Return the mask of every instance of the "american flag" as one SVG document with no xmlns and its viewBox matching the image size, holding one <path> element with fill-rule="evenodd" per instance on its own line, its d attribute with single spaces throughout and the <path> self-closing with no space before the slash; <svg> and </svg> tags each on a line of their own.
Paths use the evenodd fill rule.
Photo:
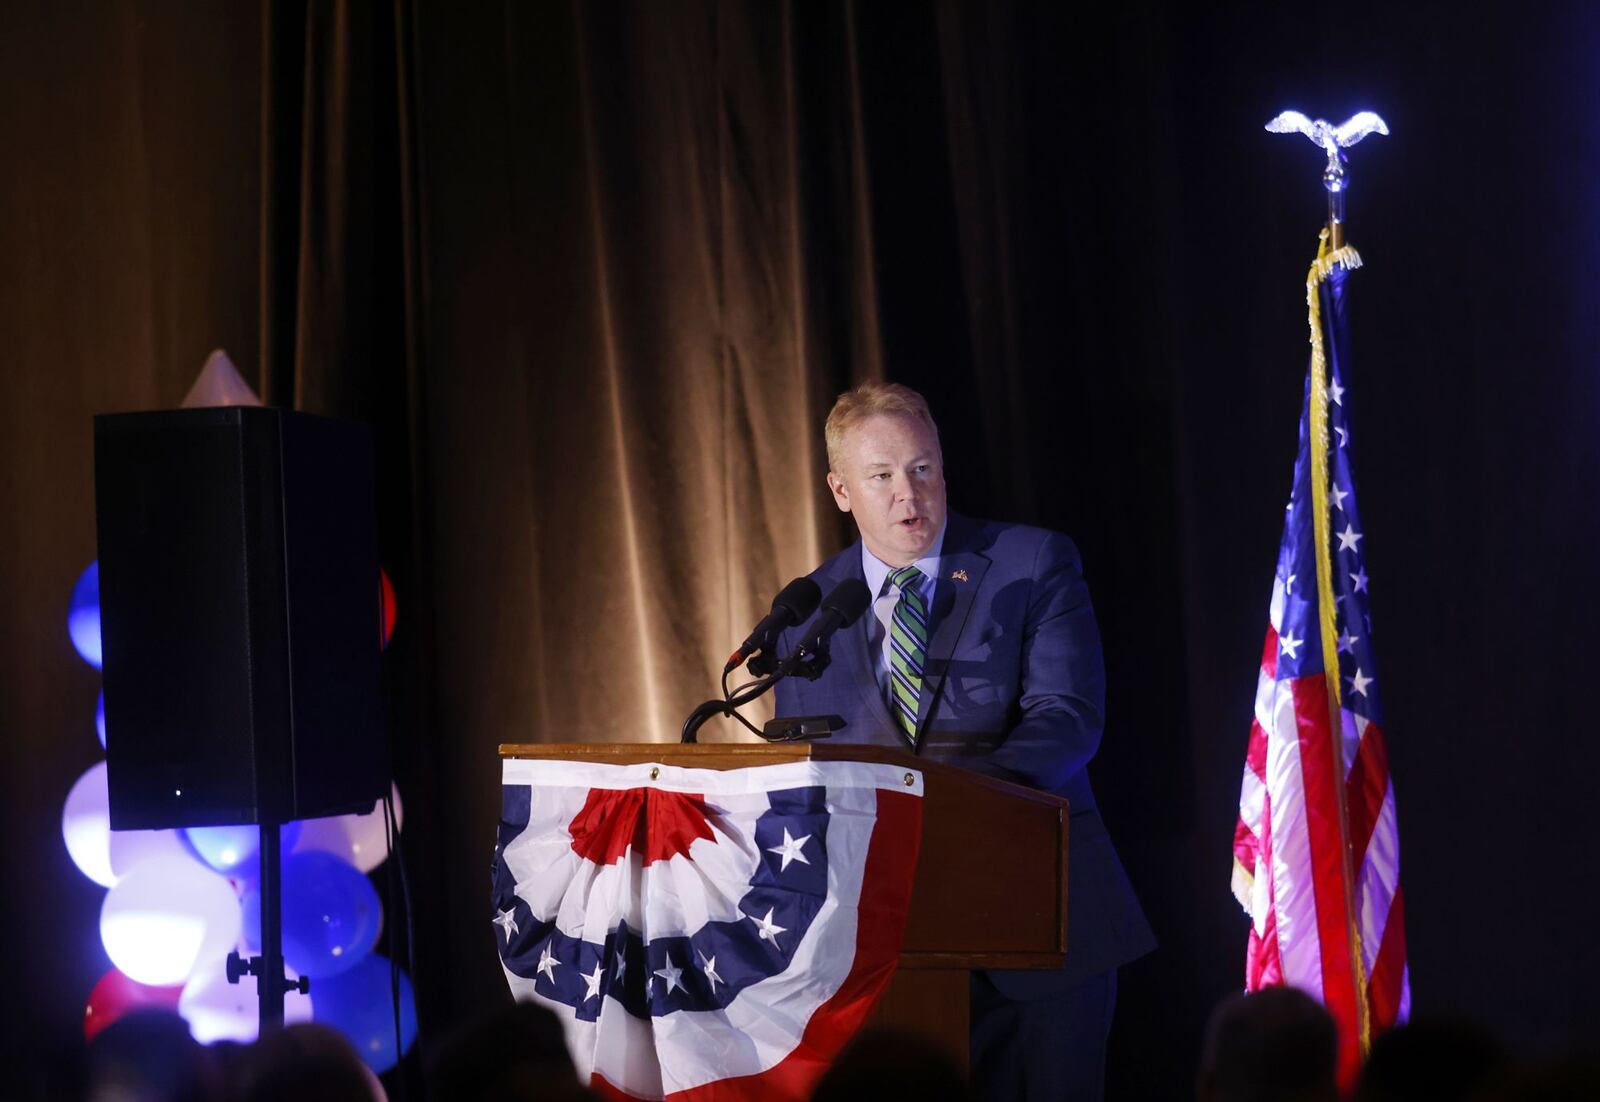
<svg viewBox="0 0 1600 1102">
<path fill-rule="evenodd" d="M 1395 802 L 1385 748 L 1364 551 L 1366 536 L 1357 508 L 1344 365 L 1346 280 L 1361 261 L 1351 248 L 1329 251 L 1324 243 L 1307 281 L 1312 353 L 1299 429 L 1299 448 L 1270 605 L 1270 621 L 1261 662 L 1234 845 L 1233 891 L 1252 919 L 1247 951 L 1246 990 L 1289 984 L 1321 998 L 1339 1026 L 1341 1082 L 1352 1084 L 1372 1035 L 1408 1017 L 1409 995 Z"/>
<path fill-rule="evenodd" d="M 604 1099 L 668 1099 L 674 1102 L 802 1102 L 834 1056 L 870 1013 L 894 972 L 901 946 L 921 830 L 921 772 L 860 762 L 796 762 L 732 771 L 511 759 L 503 767 L 503 812 L 493 868 L 494 931 L 507 981 L 516 998 L 539 1001 L 557 1013 L 580 1076 Z"/>
</svg>

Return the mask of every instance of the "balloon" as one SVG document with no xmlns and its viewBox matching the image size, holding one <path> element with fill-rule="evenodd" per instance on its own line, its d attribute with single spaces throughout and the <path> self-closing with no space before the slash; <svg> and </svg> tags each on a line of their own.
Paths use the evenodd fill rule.
<svg viewBox="0 0 1600 1102">
<path fill-rule="evenodd" d="M 282 862 L 282 926 L 284 959 L 291 969 L 317 980 L 348 970 L 373 950 L 382 928 L 382 906 L 376 891 L 364 874 L 330 854 L 314 851 L 289 855 Z M 260 884 L 252 884 L 245 892 L 243 903 L 244 935 L 248 946 L 261 946 Z"/>
<path fill-rule="evenodd" d="M 62 833 L 69 855 L 84 874 L 103 887 L 111 887 L 134 866 L 156 856 L 188 858 L 188 854 L 175 830 L 110 831 L 106 763 L 102 760 L 84 772 L 69 792 L 62 814 Z"/>
<path fill-rule="evenodd" d="M 237 944 L 241 925 L 239 901 L 229 881 L 186 857 L 155 856 L 134 866 L 110 889 L 102 905 L 100 925 L 102 942 L 113 964 L 130 978 L 141 983 L 163 986 L 186 982 L 198 967 L 215 965 Z"/>
<path fill-rule="evenodd" d="M 176 986 L 150 986 L 133 981 L 113 967 L 103 975 L 91 991 L 85 1010 L 84 1026 L 85 1040 L 91 1040 L 103 1029 L 129 1011 L 144 1008 L 177 1010 L 182 987 Z"/>
<path fill-rule="evenodd" d="M 178 1013 L 186 1020 L 195 1039 L 204 1044 L 224 1040 L 248 1043 L 257 1039 L 259 1024 L 259 1005 L 257 977 L 245 974 L 236 985 L 228 983 L 225 964 L 220 961 L 213 966 L 203 967 L 182 989 L 176 1007 Z M 291 989 L 285 994 L 284 1013 L 285 1024 L 312 1020 L 313 1015 L 312 997 Z"/>
<path fill-rule="evenodd" d="M 175 829 L 116 831 L 110 831 L 110 861 L 113 872 L 119 879 L 125 876 L 136 866 L 154 858 L 176 859 L 193 864 L 195 859 L 184 843 L 180 832 Z"/>
<path fill-rule="evenodd" d="M 186 828 L 185 835 L 198 857 L 208 865 L 235 880 L 253 882 L 259 879 L 259 827 L 255 825 Z M 291 851 L 297 842 L 302 828 L 298 820 L 280 825 L 280 859 Z M 235 852 L 229 864 L 229 849 Z"/>
<path fill-rule="evenodd" d="M 90 563 L 80 576 L 73 590 L 68 612 L 68 631 L 75 648 L 82 657 L 98 670 L 102 665 L 98 571 L 98 560 Z"/>
<path fill-rule="evenodd" d="M 96 883 L 109 889 L 118 879 L 111 867 L 108 798 L 105 762 L 101 761 L 92 766 L 80 776 L 69 791 L 62 814 L 62 833 L 68 853 L 81 872 Z"/>
<path fill-rule="evenodd" d="M 249 858 L 256 855 L 260 844 L 258 826 L 251 824 L 184 828 L 184 836 L 203 862 L 216 871 L 229 873 L 235 870 Z"/>
<path fill-rule="evenodd" d="M 390 981 L 390 961 L 382 955 L 372 954 L 353 968 L 338 975 L 314 981 L 315 1019 L 344 1033 L 372 1070 L 381 1073 L 394 1066 L 400 1055 L 409 1050 L 417 1034 L 417 1018 L 411 982 L 403 970 L 399 973 L 400 996 L 400 1048 L 396 1050 L 394 1007 Z"/>
<path fill-rule="evenodd" d="M 96 718 L 96 726 L 99 740 L 103 750 L 106 746 L 106 731 L 104 690 L 100 689 L 98 696 Z"/>
<path fill-rule="evenodd" d="M 62 814 L 62 833 L 69 854 L 81 872 L 102 886 L 110 888 L 135 865 L 155 856 L 188 857 L 175 830 L 110 831 L 106 763 L 101 761 L 84 772 L 69 792 Z"/>
<path fill-rule="evenodd" d="M 295 849 L 300 852 L 319 850 L 334 854 L 365 872 L 370 872 L 383 862 L 387 855 L 383 808 L 380 801 L 370 812 L 305 820 Z M 394 807 L 394 828 L 397 833 L 402 823 L 403 811 L 398 786 L 391 784 L 391 796 Z"/>
<path fill-rule="evenodd" d="M 380 568 L 380 596 L 382 612 L 382 639 L 381 648 L 386 648 L 393 634 L 397 613 L 395 591 L 387 573 Z"/>
</svg>

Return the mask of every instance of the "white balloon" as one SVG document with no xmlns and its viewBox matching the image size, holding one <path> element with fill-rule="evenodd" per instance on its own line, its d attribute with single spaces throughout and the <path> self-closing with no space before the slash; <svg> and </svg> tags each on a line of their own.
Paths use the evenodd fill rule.
<svg viewBox="0 0 1600 1102">
<path fill-rule="evenodd" d="M 106 762 L 102 761 L 92 766 L 80 776 L 69 791 L 62 814 L 62 834 L 68 853 L 81 872 L 96 883 L 109 889 L 117 880 L 111 864 Z"/>
<path fill-rule="evenodd" d="M 252 975 L 242 976 L 238 985 L 227 982 L 225 963 L 219 960 L 215 964 L 202 967 L 182 990 L 177 1010 L 188 1024 L 195 1039 L 204 1044 L 224 1040 L 248 1043 L 256 1040 L 259 1026 L 259 1008 L 257 978 Z M 285 994 L 284 1019 L 286 1024 L 311 1020 L 313 1015 L 312 997 L 292 989 Z"/>
<path fill-rule="evenodd" d="M 121 831 L 110 831 L 106 763 L 102 760 L 84 772 L 69 791 L 62 814 L 62 834 L 69 854 L 76 865 L 87 877 L 104 887 L 111 887 L 134 866 L 153 857 L 161 856 L 193 859 L 177 832 L 173 829 Z"/>
<path fill-rule="evenodd" d="M 331 853 L 349 862 L 364 872 L 370 872 L 383 862 L 387 855 L 384 816 L 381 801 L 368 813 L 326 817 L 305 820 L 293 851 L 319 850 Z M 395 832 L 399 831 L 403 818 L 403 809 L 397 785 L 391 784 L 391 795 L 394 806 Z"/>
<path fill-rule="evenodd" d="M 181 838 L 181 832 L 175 829 L 111 831 L 109 843 L 110 862 L 113 873 L 119 880 L 137 866 L 154 858 L 179 859 L 198 865 L 200 864 Z"/>
<path fill-rule="evenodd" d="M 136 864 L 110 889 L 102 905 L 100 926 L 103 945 L 113 964 L 131 979 L 150 985 L 163 986 L 185 983 L 199 967 L 216 965 L 235 946 L 241 931 L 241 912 L 238 898 L 229 882 L 192 859 L 155 856 Z"/>
</svg>

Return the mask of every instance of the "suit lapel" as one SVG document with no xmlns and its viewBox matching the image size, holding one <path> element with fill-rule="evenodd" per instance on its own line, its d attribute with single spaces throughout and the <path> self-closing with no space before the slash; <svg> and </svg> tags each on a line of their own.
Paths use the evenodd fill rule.
<svg viewBox="0 0 1600 1102">
<path fill-rule="evenodd" d="M 945 544 L 940 557 L 940 578 L 936 580 L 933 617 L 934 631 L 928 647 L 923 684 L 919 695 L 916 744 L 919 748 L 928 720 L 944 682 L 950 661 L 964 628 L 990 560 L 976 548 L 979 526 L 965 518 L 951 514 L 948 521 Z"/>
</svg>

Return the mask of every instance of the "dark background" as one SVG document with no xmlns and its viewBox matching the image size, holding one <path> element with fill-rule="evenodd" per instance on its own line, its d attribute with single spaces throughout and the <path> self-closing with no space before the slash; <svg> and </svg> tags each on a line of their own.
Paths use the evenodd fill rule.
<svg viewBox="0 0 1600 1102">
<path fill-rule="evenodd" d="M 1353 151 L 1350 237 L 1368 264 L 1353 282 L 1351 409 L 1391 762 L 1399 803 L 1415 1014 L 1467 1013 L 1527 1051 L 1587 1042 L 1600 1024 L 1591 791 L 1600 757 L 1590 715 L 1600 397 L 1598 11 L 1588 4 L 1237 5 L 817 4 L 61 4 L 34 0 L 0 13 L 0 786 L 6 1057 L 26 1069 L 73 1048 L 87 991 L 107 966 L 96 934 L 100 892 L 71 867 L 57 829 L 67 788 L 94 760 L 94 674 L 65 638 L 66 599 L 94 551 L 91 414 L 176 405 L 210 348 L 225 346 L 268 402 L 367 419 L 379 429 L 384 561 L 399 590 L 400 626 L 386 661 L 412 886 L 423 1041 L 504 994 L 485 895 L 500 742 L 663 737 L 711 686 L 709 670 L 763 598 L 846 537 L 821 496 L 820 424 L 830 396 L 859 378 L 889 377 L 925 391 L 941 424 L 953 507 L 1068 530 L 1083 547 L 1112 677 L 1106 742 L 1093 770 L 1103 809 L 1163 946 L 1125 971 L 1110 1073 L 1114 1097 L 1177 1096 L 1187 1091 L 1208 1007 L 1241 984 L 1246 921 L 1228 892 L 1231 830 L 1305 369 L 1304 278 L 1325 211 L 1317 150 L 1260 126 L 1288 105 L 1337 121 L 1371 107 L 1393 128 Z"/>
</svg>

